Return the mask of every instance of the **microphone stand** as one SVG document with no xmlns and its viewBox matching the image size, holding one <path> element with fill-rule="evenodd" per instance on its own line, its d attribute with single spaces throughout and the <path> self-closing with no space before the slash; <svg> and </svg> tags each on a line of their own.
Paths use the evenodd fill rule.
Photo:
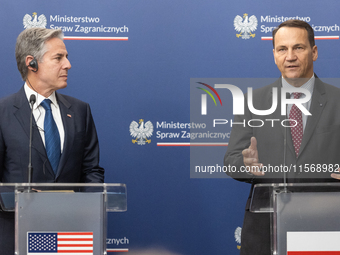
<svg viewBox="0 0 340 255">
<path fill-rule="evenodd" d="M 284 193 L 287 193 L 287 174 L 285 170 L 286 164 L 286 158 L 287 142 L 287 127 L 285 127 L 285 131 L 284 144 L 284 165 L 283 170 L 284 168 L 284 173 L 282 174 L 284 174 L 283 178 L 284 184 L 283 182 L 284 186 Z"/>
<path fill-rule="evenodd" d="M 31 106 L 30 124 L 29 144 L 29 155 L 28 172 L 28 181 L 27 181 L 29 184 L 32 183 L 32 174 L 33 170 L 32 163 L 32 140 L 33 122 L 33 106 L 36 101 L 36 98 L 34 94 L 32 94 L 29 101 Z M 28 192 L 32 191 L 31 190 L 31 187 L 28 187 Z"/>
<path fill-rule="evenodd" d="M 283 177 L 284 181 L 283 179 L 284 189 L 284 193 L 287 193 L 287 174 L 285 170 L 286 164 L 287 145 L 287 127 L 285 127 L 284 142 L 284 166 L 283 170 L 284 169 Z M 290 94 L 286 94 L 286 98 L 290 98 Z M 287 107 L 286 110 L 287 112 Z"/>
</svg>

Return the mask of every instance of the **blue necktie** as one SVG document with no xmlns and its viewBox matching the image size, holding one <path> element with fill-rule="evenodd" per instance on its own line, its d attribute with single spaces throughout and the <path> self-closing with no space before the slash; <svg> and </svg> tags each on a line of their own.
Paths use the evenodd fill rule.
<svg viewBox="0 0 340 255">
<path fill-rule="evenodd" d="M 58 168 L 61 153 L 60 138 L 57 126 L 53 118 L 52 111 L 50 106 L 51 102 L 49 99 L 45 99 L 45 100 L 41 102 L 41 106 L 45 109 L 44 130 L 45 138 L 45 146 L 48 158 L 52 167 L 54 172 L 56 173 Z"/>
</svg>

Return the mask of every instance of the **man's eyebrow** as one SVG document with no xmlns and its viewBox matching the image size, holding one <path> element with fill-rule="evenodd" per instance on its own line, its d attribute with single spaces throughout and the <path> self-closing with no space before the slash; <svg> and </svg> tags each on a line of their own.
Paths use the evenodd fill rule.
<svg viewBox="0 0 340 255">
<path fill-rule="evenodd" d="M 303 43 L 298 43 L 294 45 L 294 47 L 301 46 L 307 46 Z"/>
<path fill-rule="evenodd" d="M 302 43 L 296 43 L 298 44 L 294 44 L 293 47 L 302 46 L 306 46 L 306 44 Z M 278 48 L 287 48 L 287 46 L 285 45 L 279 45 L 275 47 L 275 49 Z"/>
<path fill-rule="evenodd" d="M 287 48 L 287 46 L 285 45 L 279 45 L 275 47 L 275 49 L 278 48 Z"/>
<path fill-rule="evenodd" d="M 68 53 L 55 53 L 54 56 L 63 57 L 64 56 L 68 57 Z"/>
</svg>

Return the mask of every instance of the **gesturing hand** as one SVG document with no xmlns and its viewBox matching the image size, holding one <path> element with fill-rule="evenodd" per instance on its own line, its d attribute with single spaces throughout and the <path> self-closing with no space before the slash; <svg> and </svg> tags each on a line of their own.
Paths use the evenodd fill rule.
<svg viewBox="0 0 340 255">
<path fill-rule="evenodd" d="M 250 173 L 257 176 L 263 176 L 264 174 L 265 173 L 261 171 L 262 163 L 259 163 L 258 153 L 257 146 L 257 141 L 255 137 L 251 137 L 251 142 L 250 147 L 242 151 L 243 159 L 245 165 L 249 173 Z"/>
</svg>

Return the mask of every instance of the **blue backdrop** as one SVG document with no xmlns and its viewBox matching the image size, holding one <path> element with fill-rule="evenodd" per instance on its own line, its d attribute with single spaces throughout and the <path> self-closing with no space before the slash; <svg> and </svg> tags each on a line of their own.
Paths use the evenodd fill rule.
<svg viewBox="0 0 340 255">
<path fill-rule="evenodd" d="M 65 32 L 65 41 L 72 67 L 69 73 L 68 87 L 60 92 L 71 95 L 90 103 L 97 128 L 101 150 L 101 164 L 106 170 L 105 182 L 126 183 L 128 190 L 128 212 L 110 214 L 108 229 L 108 247 L 114 249 L 128 249 L 130 253 L 154 247 L 185 255 L 228 254 L 238 254 L 238 244 L 234 236 L 235 229 L 242 226 L 244 207 L 250 186 L 230 179 L 190 179 L 190 150 L 188 146 L 159 146 L 163 143 L 190 142 L 187 138 L 160 138 L 157 133 L 171 132 L 171 128 L 163 128 L 159 123 L 190 123 L 190 78 L 221 78 L 225 77 L 274 78 L 280 75 L 273 61 L 272 42 L 266 37 L 271 36 L 270 30 L 279 24 L 282 18 L 295 17 L 307 20 L 314 27 L 320 56 L 315 65 L 315 70 L 319 77 L 338 77 L 340 62 L 339 53 L 339 14 L 340 2 L 336 0 L 320 1 L 311 0 L 261 1 L 242 0 L 236 1 L 214 0 L 102 0 L 98 1 L 82 0 L 40 0 L 22 1 L 0 0 L 2 42 L 0 67 L 1 73 L 1 97 L 18 91 L 23 84 L 16 66 L 14 53 L 16 37 L 24 29 L 23 19 L 26 14 L 46 17 L 48 28 L 61 27 Z M 154 129 L 150 144 L 138 145 L 132 142 L 129 129 L 130 123 L 141 119 L 152 122 Z M 247 39 L 237 38 L 234 23 L 235 16 L 245 14 L 257 17 L 258 24 L 253 38 Z M 221 165 L 226 148 L 221 150 L 220 163 Z"/>
</svg>

